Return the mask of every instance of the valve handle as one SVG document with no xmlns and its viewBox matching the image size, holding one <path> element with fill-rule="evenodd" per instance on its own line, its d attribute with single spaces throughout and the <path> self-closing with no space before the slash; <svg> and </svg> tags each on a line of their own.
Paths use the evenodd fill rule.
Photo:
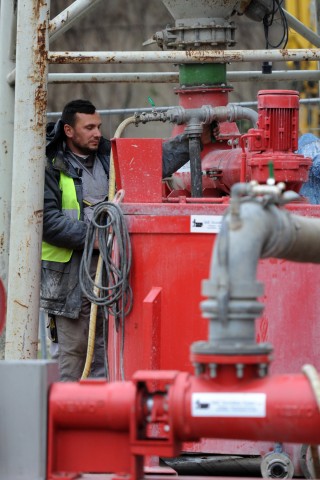
<svg viewBox="0 0 320 480">
<path fill-rule="evenodd" d="M 155 109 L 155 104 L 153 100 L 149 95 L 148 97 L 148 101 L 153 109 L 154 107 Z"/>
</svg>

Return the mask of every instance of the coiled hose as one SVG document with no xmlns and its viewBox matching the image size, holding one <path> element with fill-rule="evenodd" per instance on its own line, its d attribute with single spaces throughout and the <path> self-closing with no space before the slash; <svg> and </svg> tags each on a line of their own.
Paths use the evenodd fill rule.
<svg viewBox="0 0 320 480">
<path fill-rule="evenodd" d="M 82 378 L 86 378 L 89 374 L 94 348 L 96 317 L 98 306 L 103 307 L 107 320 L 111 314 L 115 321 L 117 332 L 121 323 L 121 352 L 123 353 L 124 342 L 124 318 L 130 312 L 132 305 L 132 292 L 129 282 L 129 277 L 132 256 L 130 239 L 124 216 L 118 204 L 114 202 L 102 202 L 95 207 L 90 225 L 88 227 L 84 250 L 80 266 L 80 283 L 82 291 L 92 304 L 89 333 L 87 358 Z M 97 270 L 98 275 L 93 279 L 90 275 L 90 267 L 96 238 L 98 239 L 100 252 Z M 121 356 L 121 374 L 124 379 L 123 360 L 123 354 Z M 104 337 L 107 338 L 107 329 L 105 328 Z M 109 375 L 107 364 L 106 368 L 107 379 Z M 120 190 L 116 196 L 122 195 Z"/>
</svg>

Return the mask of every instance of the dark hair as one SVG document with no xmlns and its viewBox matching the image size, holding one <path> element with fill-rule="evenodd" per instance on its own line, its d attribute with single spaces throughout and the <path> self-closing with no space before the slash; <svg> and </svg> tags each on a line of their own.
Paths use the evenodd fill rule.
<svg viewBox="0 0 320 480">
<path fill-rule="evenodd" d="M 68 102 L 65 106 L 62 113 L 61 119 L 64 123 L 69 125 L 74 126 L 76 113 L 95 114 L 96 108 L 89 100 L 78 99 Z"/>
</svg>

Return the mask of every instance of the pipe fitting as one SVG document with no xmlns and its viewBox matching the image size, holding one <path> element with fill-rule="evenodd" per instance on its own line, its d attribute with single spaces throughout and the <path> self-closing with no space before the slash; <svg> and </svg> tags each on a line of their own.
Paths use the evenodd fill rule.
<svg viewBox="0 0 320 480">
<path fill-rule="evenodd" d="M 198 123 L 196 119 L 193 121 L 191 120 L 187 125 L 184 131 L 185 134 L 190 138 L 196 137 L 194 138 L 200 137 L 203 131 L 203 127 L 201 123 Z"/>
<path fill-rule="evenodd" d="M 167 112 L 157 111 L 153 111 L 149 113 L 145 112 L 137 113 L 136 112 L 134 116 L 136 125 L 137 127 L 139 123 L 147 124 L 146 123 L 154 121 L 166 122 L 168 119 Z"/>
<path fill-rule="evenodd" d="M 270 202 L 248 196 L 234 205 L 225 217 L 215 245 L 210 270 L 210 278 L 202 283 L 202 293 L 208 299 L 200 303 L 203 317 L 209 319 L 209 342 L 197 342 L 192 345 L 192 352 L 202 354 L 220 354 L 230 355 L 235 354 L 252 355 L 260 353 L 268 354 L 273 348 L 267 344 L 257 344 L 255 338 L 255 319 L 262 314 L 264 306 L 257 300 L 262 294 L 262 286 L 256 279 L 259 259 L 268 258 L 278 258 L 300 262 L 320 263 L 319 239 L 320 231 L 320 220 L 291 214 L 287 211 L 279 209 L 270 194 Z M 234 188 L 238 197 L 250 191 L 250 185 L 240 184 Z M 232 214 L 238 222 L 238 228 L 230 228 Z M 275 186 L 266 186 L 268 194 L 274 191 Z M 252 185 L 261 193 L 265 191 L 259 189 L 257 185 Z"/>
<path fill-rule="evenodd" d="M 261 473 L 263 478 L 279 478 L 283 479 L 287 478 L 289 479 L 293 478 L 294 472 L 294 467 L 292 462 L 289 456 L 286 453 L 274 452 L 264 456 L 260 465 Z"/>
<path fill-rule="evenodd" d="M 179 125 L 195 121 L 204 125 L 208 125 L 214 121 L 225 122 L 233 122 L 237 120 L 249 119 L 254 127 L 256 127 L 258 116 L 257 112 L 253 110 L 232 104 L 228 104 L 227 106 L 212 107 L 211 105 L 203 105 L 202 107 L 194 109 L 185 109 L 181 106 L 170 109 L 166 112 L 168 120 L 172 123 Z"/>
</svg>

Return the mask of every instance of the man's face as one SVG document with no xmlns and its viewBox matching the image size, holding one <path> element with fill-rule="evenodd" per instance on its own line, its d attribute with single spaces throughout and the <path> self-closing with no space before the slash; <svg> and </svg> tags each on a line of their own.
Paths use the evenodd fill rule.
<svg viewBox="0 0 320 480">
<path fill-rule="evenodd" d="M 68 124 L 64 125 L 64 129 L 66 137 L 66 142 L 71 151 L 80 155 L 88 155 L 97 151 L 101 135 L 101 116 L 96 112 L 93 114 L 76 113 L 75 118 L 75 122 L 73 127 Z"/>
</svg>

